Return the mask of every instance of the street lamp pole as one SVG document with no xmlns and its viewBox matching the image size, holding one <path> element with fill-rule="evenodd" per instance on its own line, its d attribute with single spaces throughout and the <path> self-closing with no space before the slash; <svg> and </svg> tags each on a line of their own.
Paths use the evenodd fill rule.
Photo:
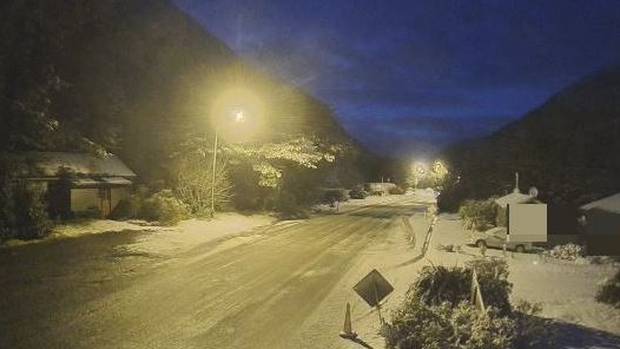
<svg viewBox="0 0 620 349">
<path fill-rule="evenodd" d="M 214 203 L 215 196 L 216 174 L 217 151 L 218 141 L 218 130 L 216 126 L 215 131 L 213 150 L 212 172 L 212 176 L 211 199 L 211 216 L 214 217 L 215 213 L 215 201 Z"/>
<path fill-rule="evenodd" d="M 219 129 L 216 125 L 215 129 L 213 149 L 212 172 L 212 176 L 211 199 L 211 216 L 214 217 L 215 213 L 215 198 L 216 176 L 217 155 L 218 145 L 218 133 Z M 236 123 L 240 123 L 244 121 L 245 116 L 242 110 L 241 110 L 234 113 L 234 117 L 233 121 Z"/>
</svg>

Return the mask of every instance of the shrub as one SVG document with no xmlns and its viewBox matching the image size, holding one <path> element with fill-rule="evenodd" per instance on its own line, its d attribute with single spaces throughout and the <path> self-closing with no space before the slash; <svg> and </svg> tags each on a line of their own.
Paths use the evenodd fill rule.
<svg viewBox="0 0 620 349">
<path fill-rule="evenodd" d="M 500 316 L 493 307 L 485 312 L 481 312 L 467 302 L 460 302 L 455 307 L 446 302 L 436 306 L 429 306 L 420 302 L 414 297 L 409 297 L 402 308 L 395 313 L 384 334 L 389 347 L 403 349 L 421 349 L 426 348 L 449 349 L 496 349 L 517 348 L 514 344 L 514 340 L 517 335 L 517 324 L 514 318 Z"/>
<path fill-rule="evenodd" d="M 475 267 L 482 293 L 484 297 L 485 305 L 497 308 L 501 314 L 511 313 L 509 298 L 513 285 L 507 281 L 508 269 L 505 261 L 494 259 L 489 260 L 483 259 L 469 262 L 465 268 L 461 267 L 427 266 L 423 267 L 418 278 L 409 292 L 415 297 L 419 299 L 426 305 L 439 305 L 447 301 L 453 307 L 461 302 L 469 300 L 472 275 L 472 268 Z"/>
<path fill-rule="evenodd" d="M 410 291 L 414 297 L 427 305 L 439 305 L 448 302 L 452 307 L 461 302 L 469 299 L 469 295 L 471 282 L 471 272 L 459 267 L 448 268 L 443 266 L 424 266 L 420 272 L 420 274 L 413 287 Z"/>
<path fill-rule="evenodd" d="M 435 348 L 448 349 L 497 349 L 546 348 L 551 347 L 551 338 L 547 328 L 547 320 L 535 316 L 541 307 L 524 302 L 517 305 L 513 312 L 507 300 L 511 292 L 511 285 L 507 282 L 508 270 L 505 262 L 493 260 L 472 261 L 466 268 L 424 267 L 417 281 L 408 292 L 404 304 L 394 312 L 391 320 L 382 331 L 389 348 L 410 349 Z M 470 303 L 471 267 L 475 267 L 486 307 L 484 313 Z"/>
<path fill-rule="evenodd" d="M 44 188 L 33 183 L 21 181 L 15 177 L 17 173 L 28 172 L 32 164 L 21 156 L 0 151 L 0 239 L 18 238 L 23 239 L 33 239 L 40 238 L 48 234 L 51 230 L 52 225 L 47 208 L 48 202 Z"/>
<path fill-rule="evenodd" d="M 499 259 L 478 259 L 467 262 L 468 268 L 475 268 L 482 293 L 484 296 L 485 305 L 497 308 L 502 315 L 508 314 L 512 309 L 509 299 L 513 285 L 508 280 L 509 271 L 506 261 Z"/>
<path fill-rule="evenodd" d="M 448 188 L 444 188 L 439 194 L 437 198 L 437 203 L 438 207 L 441 212 L 447 212 L 454 213 L 458 211 L 463 202 L 462 198 L 465 195 L 460 187 L 456 186 Z"/>
<path fill-rule="evenodd" d="M 617 308 L 620 308 L 620 269 L 612 278 L 605 280 L 599 289 L 596 296 L 596 301 L 609 304 Z"/>
<path fill-rule="evenodd" d="M 296 197 L 292 194 L 287 192 L 280 192 L 275 201 L 275 207 L 276 211 L 280 214 L 281 218 L 288 219 L 296 219 L 307 218 L 307 213 L 298 205 Z"/>
<path fill-rule="evenodd" d="M 396 187 L 392 187 L 388 189 L 389 194 L 394 195 L 401 195 L 405 193 L 405 190 L 402 188 L 398 186 L 394 186 Z"/>
<path fill-rule="evenodd" d="M 140 208 L 138 216 L 145 219 L 150 220 L 157 221 L 161 224 L 166 225 L 173 225 L 177 223 L 181 220 L 188 217 L 188 209 L 183 203 L 174 196 L 171 190 L 162 190 L 145 199 Z"/>
<path fill-rule="evenodd" d="M 206 216 L 211 213 L 212 197 L 212 188 L 213 190 L 213 204 L 216 209 L 220 209 L 226 205 L 231 201 L 232 192 L 232 186 L 226 160 L 220 157 L 215 167 L 215 182 L 213 175 L 213 157 L 206 154 L 202 154 L 195 152 L 185 154 L 178 159 L 174 167 L 175 182 L 174 193 L 177 198 L 182 202 L 193 215 L 200 216 Z"/>
<path fill-rule="evenodd" d="M 437 250 L 450 253 L 455 252 L 455 246 L 452 244 L 442 245 L 444 244 L 438 244 L 436 248 Z"/>
<path fill-rule="evenodd" d="M 491 228 L 495 226 L 498 207 L 493 198 L 485 200 L 468 200 L 463 203 L 459 209 L 459 215 L 467 229 L 473 229 L 479 231 L 483 231 Z"/>
<path fill-rule="evenodd" d="M 43 189 L 26 183 L 21 183 L 16 185 L 14 194 L 15 206 L 15 228 L 18 233 L 17 237 L 23 239 L 35 239 L 44 237 L 51 231 L 52 225 L 47 212 L 47 201 L 45 198 L 45 193 Z"/>
<path fill-rule="evenodd" d="M 337 202 L 341 202 L 349 200 L 348 199 L 348 197 L 344 189 L 329 189 L 324 192 L 323 197 L 323 202 L 332 206 Z"/>
<path fill-rule="evenodd" d="M 15 238 L 27 240 L 41 238 L 47 235 L 51 231 L 52 225 L 47 210 L 47 201 L 45 197 L 45 192 L 42 188 L 23 182 L 7 184 L 2 189 L 2 207 L 0 217 L 0 238 L 4 239 Z"/>
<path fill-rule="evenodd" d="M 513 342 L 513 347 L 517 349 L 524 348 L 539 348 L 543 349 L 555 347 L 554 343 L 556 334 L 550 325 L 551 320 L 544 319 L 538 316 L 541 312 L 542 308 L 540 304 L 533 304 L 522 300 L 517 303 L 512 314 L 516 327 L 515 335 Z"/>
<path fill-rule="evenodd" d="M 353 189 L 349 192 L 349 197 L 353 199 L 364 199 L 368 196 L 368 192 L 364 190 L 361 188 L 358 187 Z"/>
<path fill-rule="evenodd" d="M 562 260 L 573 261 L 580 257 L 583 257 L 585 252 L 583 247 L 579 245 L 571 243 L 555 246 L 550 250 L 542 252 L 545 256 Z"/>
</svg>

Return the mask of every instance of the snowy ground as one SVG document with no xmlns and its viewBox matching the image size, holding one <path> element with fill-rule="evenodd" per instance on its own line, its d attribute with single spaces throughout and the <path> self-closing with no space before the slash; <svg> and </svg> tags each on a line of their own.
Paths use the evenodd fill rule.
<svg viewBox="0 0 620 349">
<path fill-rule="evenodd" d="M 477 248 L 466 246 L 466 233 L 456 215 L 439 215 L 432 237 L 431 246 L 424 258 L 420 256 L 421 243 L 431 219 L 420 213 L 410 218 L 418 243 L 414 249 L 407 244 L 408 237 L 400 225 L 391 226 L 390 239 L 382 245 L 375 246 L 364 253 L 364 257 L 359 260 L 344 279 L 325 300 L 312 322 L 319 323 L 333 317 L 344 319 L 344 303 L 351 302 L 352 309 L 353 328 L 365 342 L 375 348 L 383 348 L 383 338 L 377 334 L 379 326 L 378 315 L 352 291 L 351 287 L 369 271 L 376 268 L 391 282 L 395 290 L 385 301 L 382 310 L 383 316 L 389 319 L 389 313 L 400 305 L 410 284 L 414 281 L 421 267 L 428 264 L 452 266 L 463 265 L 466 261 L 480 256 Z M 534 254 L 509 253 L 510 280 L 514 285 L 513 302 L 520 299 L 542 304 L 543 310 L 541 316 L 558 320 L 558 330 L 564 333 L 562 348 L 620 348 L 620 310 L 595 302 L 595 294 L 599 283 L 614 273 L 619 266 L 610 264 L 596 265 L 552 260 L 542 261 Z M 455 244 L 463 245 L 461 253 L 449 253 L 435 249 L 439 245 Z M 502 251 L 489 249 L 486 256 L 502 257 Z M 326 313 L 323 309 L 340 309 L 340 313 Z M 349 343 L 344 347 L 359 348 L 359 344 Z"/>
<path fill-rule="evenodd" d="M 372 348 L 383 348 L 383 339 L 378 335 L 379 317 L 351 288 L 373 268 L 382 273 L 395 289 L 383 303 L 383 316 L 389 320 L 391 311 L 400 305 L 408 288 L 424 264 L 461 265 L 480 254 L 476 248 L 464 246 L 461 253 L 448 253 L 435 249 L 440 244 L 464 245 L 467 235 L 455 215 L 439 215 L 427 254 L 421 255 L 422 242 L 430 223 L 434 197 L 430 192 L 418 192 L 413 195 L 398 195 L 352 200 L 341 205 L 338 212 L 326 207 L 310 220 L 274 222 L 273 218 L 261 215 L 221 214 L 213 221 L 188 220 L 170 229 L 119 222 L 118 230 L 153 230 L 147 233 L 100 234 L 61 241 L 0 251 L 0 266 L 10 266 L 5 296 L 0 297 L 0 312 L 7 314 L 4 325 L 13 327 L 14 337 L 36 328 L 40 336 L 20 340 L 38 342 L 72 343 L 77 347 L 91 347 L 101 339 L 118 344 L 131 337 L 136 343 L 152 343 L 156 339 L 176 347 L 204 347 L 205 343 L 224 343 L 217 348 L 361 348 L 356 344 L 340 338 L 346 303 L 351 303 L 353 328 Z M 537 255 L 515 253 L 508 258 L 514 298 L 543 303 L 543 316 L 556 319 L 566 335 L 565 344 L 557 348 L 620 348 L 620 311 L 594 301 L 597 283 L 613 273 L 616 267 L 608 264 L 598 265 L 539 260 Z M 78 236 L 84 231 L 111 231 L 116 223 L 99 221 L 80 226 L 66 226 L 63 236 Z M 412 247 L 408 232 L 403 228 L 402 217 L 409 217 L 417 243 Z M 15 306 L 15 299 L 24 299 L 34 304 L 30 307 Z M 489 249 L 486 255 L 501 256 L 502 251 Z M 196 338 L 187 332 L 196 331 Z M 247 344 L 234 346 L 236 341 Z M 71 323 L 69 327 L 57 324 Z"/>
<path fill-rule="evenodd" d="M 254 230 L 264 226 L 269 226 L 275 222 L 275 218 L 264 214 L 244 215 L 237 213 L 228 212 L 218 214 L 213 220 L 192 219 L 180 222 L 176 227 L 158 230 L 151 234 L 140 235 L 135 242 L 126 247 L 134 253 L 142 253 L 171 256 L 191 249 L 199 245 L 221 239 L 225 239 L 217 249 L 231 248 L 240 244 L 246 243 L 258 236 Z M 244 236 L 236 236 L 245 232 L 249 233 Z"/>
<path fill-rule="evenodd" d="M 402 195 L 367 196 L 365 199 L 350 199 L 347 201 L 338 203 L 333 207 L 326 204 L 315 205 L 313 208 L 314 213 L 319 214 L 324 214 L 343 213 L 365 207 L 380 205 L 388 205 L 395 204 L 404 200 L 413 200 L 418 203 L 423 204 L 434 204 L 436 201 L 436 193 L 432 190 L 428 189 L 421 189 Z"/>
<path fill-rule="evenodd" d="M 595 297 L 596 291 L 600 282 L 614 274 L 618 266 L 611 264 L 597 265 L 562 261 L 551 259 L 542 260 L 536 254 L 520 253 L 509 253 L 508 259 L 510 274 L 509 278 L 513 285 L 513 300 L 523 299 L 532 302 L 540 302 L 543 306 L 542 316 L 556 319 L 570 323 L 602 330 L 620 335 L 620 311 L 596 302 Z M 456 215 L 441 215 L 434 237 L 435 244 L 465 244 L 466 233 Z M 428 258 L 435 263 L 441 261 L 448 265 L 452 263 L 461 264 L 466 260 L 480 255 L 478 249 L 471 247 L 463 247 L 463 254 L 443 252 L 433 249 Z M 502 250 L 488 249 L 486 255 L 498 257 L 502 256 Z"/>
<path fill-rule="evenodd" d="M 214 219 L 207 220 L 201 219 L 193 219 L 182 221 L 177 226 L 167 227 L 154 225 L 145 221 L 135 220 L 125 221 L 103 220 L 77 220 L 55 226 L 50 235 L 44 239 L 23 241 L 24 240 L 9 240 L 4 243 L 3 247 L 10 247 L 70 238 L 77 238 L 90 235 L 117 232 L 148 232 L 152 234 L 140 234 L 131 246 L 136 252 L 159 254 L 170 254 L 191 248 L 199 244 L 248 231 L 275 222 L 275 218 L 264 214 L 245 215 L 231 212 L 219 213 Z"/>
</svg>

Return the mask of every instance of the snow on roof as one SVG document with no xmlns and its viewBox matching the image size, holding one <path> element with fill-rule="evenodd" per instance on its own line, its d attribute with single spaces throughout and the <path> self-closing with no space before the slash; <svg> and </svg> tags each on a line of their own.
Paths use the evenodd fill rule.
<svg viewBox="0 0 620 349">
<path fill-rule="evenodd" d="M 122 177 L 105 177 L 101 180 L 109 184 L 118 185 L 131 185 L 132 183 L 132 181 Z"/>
<path fill-rule="evenodd" d="M 27 155 L 33 158 L 36 168 L 36 174 L 32 173 L 28 174 L 47 177 L 53 177 L 58 176 L 60 171 L 63 169 L 79 176 L 135 177 L 137 175 L 123 163 L 117 156 L 110 154 L 104 157 L 98 157 L 88 153 L 50 152 L 34 152 Z"/>
<path fill-rule="evenodd" d="M 107 184 L 107 185 L 122 186 L 131 185 L 132 181 L 127 179 L 123 177 L 104 177 L 99 179 L 89 178 L 77 178 L 72 180 L 73 185 L 76 187 L 98 187 Z"/>
<path fill-rule="evenodd" d="M 498 205 L 502 207 L 506 207 L 509 204 L 516 204 L 527 203 L 532 201 L 535 200 L 535 197 L 515 191 L 511 193 L 497 199 L 495 201 Z"/>
<path fill-rule="evenodd" d="M 615 213 L 620 213 L 620 193 L 603 198 L 599 200 L 589 203 L 580 207 L 583 210 L 599 209 L 602 210 Z"/>
</svg>

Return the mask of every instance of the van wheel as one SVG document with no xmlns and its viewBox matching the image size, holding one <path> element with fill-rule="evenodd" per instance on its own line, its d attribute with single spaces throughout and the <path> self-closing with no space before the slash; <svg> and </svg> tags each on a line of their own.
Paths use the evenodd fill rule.
<svg viewBox="0 0 620 349">
<path fill-rule="evenodd" d="M 475 245 L 479 248 L 487 247 L 486 246 L 486 242 L 483 240 L 478 240 Z"/>
<path fill-rule="evenodd" d="M 518 245 L 515 247 L 515 251 L 519 253 L 524 253 L 525 251 L 525 246 L 523 245 Z"/>
</svg>

